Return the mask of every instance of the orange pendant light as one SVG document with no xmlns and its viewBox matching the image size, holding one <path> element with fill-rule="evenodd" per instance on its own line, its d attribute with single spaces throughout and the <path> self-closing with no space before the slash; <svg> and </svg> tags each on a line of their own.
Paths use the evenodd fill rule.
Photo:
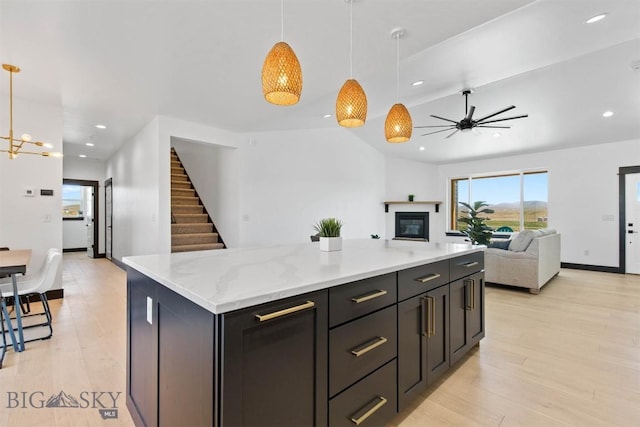
<svg viewBox="0 0 640 427">
<path fill-rule="evenodd" d="M 408 110 L 402 103 L 396 103 L 391 108 L 385 120 L 385 138 L 390 143 L 402 143 L 407 141 L 411 138 L 413 126 L 412 119 Z M 397 99 L 399 99 L 399 39 L 404 36 L 404 29 L 394 29 L 391 34 L 392 38 L 396 39 L 397 45 Z"/>
</svg>

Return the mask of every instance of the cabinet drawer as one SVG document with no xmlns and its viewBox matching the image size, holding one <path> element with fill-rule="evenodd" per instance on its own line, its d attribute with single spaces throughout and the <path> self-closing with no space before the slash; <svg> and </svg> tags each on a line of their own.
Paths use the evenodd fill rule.
<svg viewBox="0 0 640 427">
<path fill-rule="evenodd" d="M 454 258 L 449 260 L 450 264 L 450 271 L 451 281 L 454 281 L 458 279 L 480 271 L 484 269 L 484 252 L 481 251 Z"/>
<path fill-rule="evenodd" d="M 337 325 L 372 312 L 397 302 L 396 272 L 355 282 L 329 289 L 330 307 L 330 327 Z"/>
<path fill-rule="evenodd" d="M 330 401 L 329 406 L 329 425 L 333 427 L 346 426 L 352 427 L 356 425 L 369 426 L 384 426 L 396 413 L 396 360 L 394 359 L 380 369 L 364 379 Z"/>
<path fill-rule="evenodd" d="M 444 260 L 404 270 L 398 272 L 398 300 L 400 301 L 428 291 L 445 284 L 449 282 L 449 260 Z"/>
<path fill-rule="evenodd" d="M 397 334 L 396 330 L 397 318 L 397 305 L 387 308 L 336 328 L 329 332 L 329 395 L 333 396 L 395 357 L 397 353 Z"/>
</svg>

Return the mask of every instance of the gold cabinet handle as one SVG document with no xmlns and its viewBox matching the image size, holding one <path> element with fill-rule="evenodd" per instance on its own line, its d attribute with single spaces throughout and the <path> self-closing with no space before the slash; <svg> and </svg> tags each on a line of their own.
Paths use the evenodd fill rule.
<svg viewBox="0 0 640 427">
<path fill-rule="evenodd" d="M 355 425 L 359 425 L 376 412 L 386 404 L 388 400 L 381 396 L 376 397 L 377 403 L 372 407 L 360 416 L 356 418 L 355 414 L 350 419 Z"/>
<path fill-rule="evenodd" d="M 352 354 L 358 357 L 384 344 L 388 341 L 386 337 L 379 337 L 364 344 L 364 346 L 360 348 L 351 351 Z"/>
<path fill-rule="evenodd" d="M 469 311 L 473 309 L 473 305 L 472 307 L 473 301 L 473 290 L 472 288 L 473 284 L 473 280 L 471 279 L 465 279 L 463 283 L 464 283 L 464 291 L 465 301 L 464 306 L 465 304 L 465 310 Z"/>
<path fill-rule="evenodd" d="M 430 281 L 438 278 L 442 276 L 441 275 L 437 273 L 430 273 L 428 275 L 414 279 L 414 280 L 422 283 L 426 283 Z"/>
<path fill-rule="evenodd" d="M 466 268 L 469 268 L 478 265 L 479 263 L 475 261 L 471 261 L 473 262 L 469 262 L 461 264 L 460 265 Z"/>
<path fill-rule="evenodd" d="M 476 281 L 475 279 L 471 279 L 471 310 L 475 310 L 476 306 Z"/>
<path fill-rule="evenodd" d="M 429 297 L 429 298 L 431 302 L 431 308 L 430 312 L 431 316 L 430 329 L 430 336 L 435 336 L 436 332 L 436 324 L 435 326 L 436 321 L 435 304 L 435 300 L 433 297 Z"/>
<path fill-rule="evenodd" d="M 429 321 L 428 316 L 428 297 L 421 297 L 420 312 L 420 316 L 422 319 L 420 327 L 421 329 L 421 335 L 425 337 L 429 337 L 428 325 Z"/>
<path fill-rule="evenodd" d="M 351 300 L 357 304 L 373 299 L 386 295 L 388 292 L 385 290 L 378 290 L 376 292 L 358 297 L 353 297 Z"/>
<path fill-rule="evenodd" d="M 307 301 L 306 303 L 285 309 L 262 315 L 258 314 L 254 316 L 261 322 L 266 321 L 286 315 L 310 308 L 314 307 L 315 303 L 312 301 Z"/>
</svg>

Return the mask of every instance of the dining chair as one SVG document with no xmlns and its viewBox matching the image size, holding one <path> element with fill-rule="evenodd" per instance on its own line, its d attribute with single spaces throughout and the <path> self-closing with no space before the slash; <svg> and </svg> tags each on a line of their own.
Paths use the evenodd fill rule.
<svg viewBox="0 0 640 427">
<path fill-rule="evenodd" d="M 18 281 L 18 296 L 14 295 L 12 289 L 2 289 L 2 297 L 7 298 L 14 297 L 14 301 L 19 301 L 20 297 L 33 294 L 39 295 L 44 311 L 43 313 L 38 313 L 28 314 L 32 316 L 42 315 L 46 316 L 46 321 L 41 323 L 31 325 L 24 327 L 27 328 L 45 326 L 49 327 L 49 335 L 25 341 L 26 342 L 43 339 L 47 339 L 51 337 L 53 333 L 52 324 L 52 318 L 46 292 L 52 288 L 61 265 L 62 259 L 62 252 L 58 249 L 53 248 L 48 251 L 45 263 L 38 276 L 32 279 Z"/>
</svg>

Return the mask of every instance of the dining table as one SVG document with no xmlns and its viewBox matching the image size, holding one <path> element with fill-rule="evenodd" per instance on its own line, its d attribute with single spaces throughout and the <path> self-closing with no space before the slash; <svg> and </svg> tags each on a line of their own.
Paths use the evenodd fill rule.
<svg viewBox="0 0 640 427">
<path fill-rule="evenodd" d="M 26 271 L 32 252 L 30 249 L 22 249 L 18 250 L 10 250 L 0 251 L 0 275 L 6 275 L 11 277 L 14 300 L 13 302 L 16 315 L 17 331 L 17 340 L 16 338 L 10 317 L 7 311 L 6 301 L 2 297 L 2 317 L 4 317 L 7 325 L 7 329 L 15 351 L 20 352 L 24 351 L 24 337 L 20 304 L 18 292 L 17 279 L 18 274 L 26 275 Z M 6 341 L 4 329 L 4 323 L 2 332 L 4 344 L 0 358 L 0 368 L 2 363 L 6 349 Z"/>
</svg>

